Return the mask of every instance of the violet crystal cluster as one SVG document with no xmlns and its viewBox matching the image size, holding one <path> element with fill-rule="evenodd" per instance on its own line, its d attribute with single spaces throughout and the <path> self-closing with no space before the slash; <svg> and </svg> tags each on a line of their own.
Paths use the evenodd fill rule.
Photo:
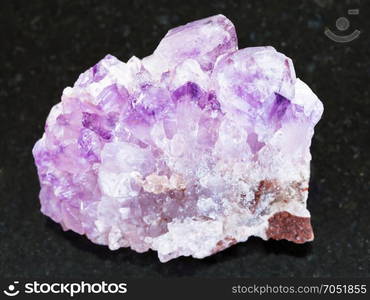
<svg viewBox="0 0 370 300">
<path fill-rule="evenodd" d="M 313 239 L 310 214 L 306 207 L 311 156 L 309 150 L 314 128 L 323 111 L 323 105 L 306 84 L 296 78 L 292 61 L 271 47 L 255 47 L 239 50 L 234 26 L 225 16 L 217 15 L 172 29 L 162 40 L 153 54 L 141 60 L 133 56 L 126 64 L 110 55 L 82 74 L 72 88 L 68 86 L 63 92 L 62 101 L 53 107 L 47 119 L 44 136 L 34 146 L 33 152 L 41 185 L 40 199 L 42 212 L 64 228 L 85 235 L 95 243 L 109 246 L 112 250 L 127 246 L 138 252 L 156 250 L 162 263 L 179 256 L 206 257 L 239 242 L 245 241 L 251 236 L 258 236 L 264 239 L 286 239 L 299 244 Z"/>
</svg>

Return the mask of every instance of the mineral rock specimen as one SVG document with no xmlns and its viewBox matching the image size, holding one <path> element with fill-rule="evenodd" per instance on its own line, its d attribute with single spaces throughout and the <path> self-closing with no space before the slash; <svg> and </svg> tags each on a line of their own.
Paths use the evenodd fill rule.
<svg viewBox="0 0 370 300">
<path fill-rule="evenodd" d="M 314 239 L 306 203 L 308 190 L 310 155 L 309 149 L 315 126 L 323 111 L 323 105 L 306 84 L 296 78 L 291 60 L 271 47 L 255 47 L 238 50 L 236 33 L 233 24 L 224 16 L 218 15 L 169 30 L 152 55 L 141 60 L 133 56 L 126 64 L 109 54 L 93 67 L 81 74 L 73 88 L 67 87 L 63 92 L 62 101 L 53 107 L 47 119 L 44 136 L 34 146 L 33 152 L 41 185 L 41 211 L 63 227 L 85 235 L 94 243 L 106 245 L 112 250 L 128 246 L 139 253 L 154 248 L 162 262 L 181 256 L 206 257 L 255 235 L 262 238 L 286 239 L 300 244 Z"/>
</svg>

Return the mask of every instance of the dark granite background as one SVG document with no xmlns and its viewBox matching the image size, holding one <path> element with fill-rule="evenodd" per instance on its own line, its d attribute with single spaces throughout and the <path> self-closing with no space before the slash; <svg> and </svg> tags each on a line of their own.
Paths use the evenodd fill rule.
<svg viewBox="0 0 370 300">
<path fill-rule="evenodd" d="M 0 175 L 0 277 L 76 278 L 183 277 L 369 277 L 370 248 L 369 193 L 370 180 L 369 137 L 370 102 L 369 97 L 369 2 L 316 0 L 312 1 L 171 1 L 1 1 L 0 10 L 0 118 L 1 122 Z M 237 29 L 240 47 L 271 45 L 293 59 L 297 75 L 307 83 L 325 104 L 324 116 L 317 127 L 312 147 L 313 154 L 311 187 L 308 202 L 316 237 L 313 243 L 298 245 L 283 241 L 265 241 L 255 238 L 206 259 L 180 258 L 165 264 L 159 262 L 154 252 L 138 254 L 126 248 L 112 252 L 105 247 L 92 244 L 85 238 L 71 232 L 64 232 L 40 213 L 38 200 L 39 184 L 31 153 L 32 146 L 42 133 L 45 120 L 51 107 L 59 101 L 63 88 L 73 84 L 79 74 L 109 53 L 125 61 L 133 55 L 140 57 L 150 54 L 166 31 L 174 26 L 222 12 L 233 21 Z M 346 34 L 357 28 L 362 31 L 359 39 L 345 44 L 334 43 L 322 33 L 327 26 L 336 33 L 335 22 L 339 16 L 347 16 L 352 23 Z M 351 8 L 360 8 L 359 16 L 348 16 L 346 11 Z"/>
</svg>

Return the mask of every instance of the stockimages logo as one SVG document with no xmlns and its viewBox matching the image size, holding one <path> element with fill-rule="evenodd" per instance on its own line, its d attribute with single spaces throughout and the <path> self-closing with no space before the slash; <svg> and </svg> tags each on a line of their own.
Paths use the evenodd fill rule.
<svg viewBox="0 0 370 300">
<path fill-rule="evenodd" d="M 73 298 L 77 294 L 122 294 L 127 293 L 127 283 L 107 283 L 104 281 L 96 283 L 89 283 L 84 281 L 71 283 L 45 283 L 47 282 L 40 283 L 36 281 L 31 282 L 26 282 L 23 287 L 23 293 L 28 294 L 66 294 Z M 10 284 L 7 289 L 2 292 L 7 296 L 12 297 L 18 295 L 22 290 L 21 288 L 16 288 L 20 281 L 14 281 L 13 284 Z"/>
</svg>

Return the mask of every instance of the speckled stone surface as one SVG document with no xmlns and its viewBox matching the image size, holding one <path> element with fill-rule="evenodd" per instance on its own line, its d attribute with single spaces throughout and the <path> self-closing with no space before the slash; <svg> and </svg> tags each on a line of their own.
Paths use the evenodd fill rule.
<svg viewBox="0 0 370 300">
<path fill-rule="evenodd" d="M 0 16 L 2 32 L 6 41 L 0 51 L 0 59 L 3 67 L 0 76 L 1 159 L 0 166 L 0 276 L 68 278 L 72 274 L 77 278 L 103 278 L 108 273 L 120 277 L 257 277 L 334 277 L 369 276 L 370 246 L 370 233 L 368 189 L 370 183 L 369 134 L 370 108 L 368 86 L 369 66 L 368 39 L 364 31 L 358 39 L 347 44 L 338 44 L 328 39 L 323 32 L 327 26 L 334 31 L 337 17 L 345 16 L 349 8 L 360 8 L 360 16 L 350 16 L 351 26 L 347 33 L 355 29 L 363 30 L 370 25 L 365 14 L 365 3 L 316 0 L 302 2 L 294 6 L 288 1 L 203 1 L 136 1 L 131 5 L 125 2 L 71 1 L 58 2 L 46 1 L 3 1 Z M 64 232 L 40 213 L 38 198 L 39 185 L 31 153 L 32 146 L 43 130 L 43 123 L 51 106 L 59 101 L 62 87 L 72 84 L 80 71 L 88 68 L 108 52 L 125 61 L 134 54 L 142 58 L 153 49 L 168 28 L 218 13 L 226 14 L 233 22 L 239 33 L 239 44 L 243 47 L 269 44 L 293 59 L 298 74 L 323 101 L 326 110 L 322 120 L 317 127 L 312 147 L 311 179 L 308 205 L 312 215 L 311 221 L 315 231 L 315 242 L 298 246 L 286 241 L 264 241 L 254 238 L 207 259 L 180 258 L 165 264 L 159 263 L 154 252 L 138 254 L 125 248 L 114 252 L 102 246 L 93 245 L 84 238 L 70 232 Z"/>
</svg>

